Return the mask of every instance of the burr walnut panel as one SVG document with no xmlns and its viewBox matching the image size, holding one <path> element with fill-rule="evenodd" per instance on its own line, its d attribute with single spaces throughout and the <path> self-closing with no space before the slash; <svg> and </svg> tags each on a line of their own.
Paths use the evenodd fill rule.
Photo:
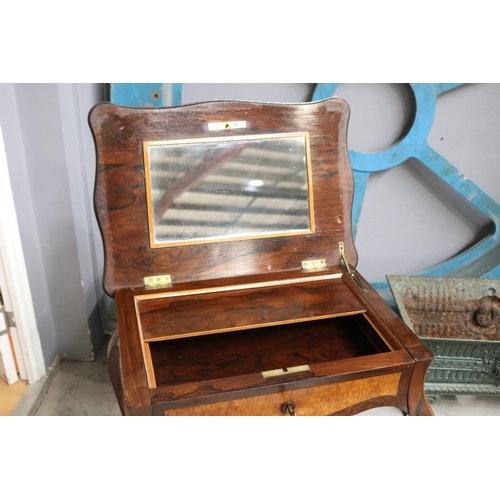
<svg viewBox="0 0 500 500">
<path fill-rule="evenodd" d="M 211 416 L 218 415 L 235 416 L 239 415 L 256 416 L 262 415 L 277 416 L 287 415 L 285 407 L 287 403 L 293 404 L 295 414 L 302 416 L 322 416 L 334 414 L 362 403 L 366 404 L 371 400 L 376 400 L 378 404 L 398 406 L 403 404 L 398 394 L 401 373 L 393 373 L 391 374 L 320 386 L 308 389 L 302 389 L 279 392 L 274 394 L 201 405 L 194 407 L 173 409 L 164 411 L 164 415 L 177 416 Z"/>
</svg>

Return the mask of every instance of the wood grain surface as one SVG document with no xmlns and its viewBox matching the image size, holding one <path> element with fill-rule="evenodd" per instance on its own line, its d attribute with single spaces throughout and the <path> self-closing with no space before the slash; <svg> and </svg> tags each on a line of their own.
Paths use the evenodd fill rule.
<svg viewBox="0 0 500 500">
<path fill-rule="evenodd" d="M 351 210 L 353 191 L 352 173 L 349 167 L 346 143 L 348 107 L 341 99 L 333 98 L 312 103 L 296 104 L 272 104 L 226 101 L 196 104 L 170 108 L 143 109 L 122 107 L 106 103 L 95 106 L 90 112 L 89 121 L 96 145 L 97 157 L 97 170 L 95 194 L 95 207 L 104 242 L 105 252 L 104 288 L 112 296 L 117 288 L 142 287 L 145 276 L 170 274 L 176 283 L 207 279 L 270 273 L 285 270 L 300 270 L 302 260 L 326 259 L 327 266 L 340 264 L 338 242 L 344 241 L 349 262 L 356 266 L 357 256 L 351 232 Z M 228 137 L 235 135 L 308 132 L 310 137 L 315 220 L 316 229 L 314 234 L 211 243 L 163 248 L 151 248 L 149 242 L 143 150 L 143 142 L 148 141 L 215 137 L 222 132 L 208 130 L 207 122 L 233 121 L 243 119 L 248 123 L 246 129 L 225 131 Z"/>
<path fill-rule="evenodd" d="M 117 319 L 120 344 L 120 354 L 119 358 L 115 354 L 109 366 L 114 382 L 122 386 L 119 390 L 115 389 L 115 393 L 121 398 L 120 407 L 125 414 L 138 415 L 151 415 L 151 402 L 148 385 L 143 351 L 134 310 L 133 293 L 131 289 L 122 289 L 117 291 L 116 298 Z M 119 366 L 116 365 L 119 360 Z"/>
<path fill-rule="evenodd" d="M 318 318 L 363 312 L 364 308 L 356 297 L 340 279 L 329 280 L 289 285 L 277 285 L 246 289 L 216 291 L 202 294 L 177 296 L 172 298 L 168 296 L 138 301 L 138 317 L 144 340 L 164 339 L 196 335 L 206 333 L 236 330 L 276 324 L 310 320 Z"/>
<path fill-rule="evenodd" d="M 405 323 L 362 276 L 357 272 L 358 277 L 370 293 L 362 293 L 356 283 L 346 276 L 346 283 L 356 295 L 361 302 L 367 309 L 367 314 L 376 321 L 379 325 L 383 325 L 384 331 L 399 342 L 415 360 L 415 364 L 408 389 L 408 406 L 410 415 L 423 415 L 432 416 L 433 412 L 425 393 L 425 378 L 428 368 L 434 357 L 433 353 L 427 348 Z"/>
<path fill-rule="evenodd" d="M 188 338 L 150 344 L 157 385 L 202 381 L 252 374 L 259 374 L 264 371 L 286 368 L 301 365 L 322 363 L 351 358 L 389 351 L 387 345 L 383 351 L 378 351 L 359 325 L 367 320 L 360 316 L 348 316 L 316 321 L 218 334 L 209 336 Z"/>
<path fill-rule="evenodd" d="M 367 409 L 371 399 L 384 398 L 384 402 L 391 402 L 393 406 L 398 406 L 398 392 L 401 373 L 393 373 L 376 377 L 356 380 L 306 389 L 292 390 L 273 394 L 223 402 L 164 411 L 164 415 L 177 416 L 207 416 L 211 415 L 232 416 L 244 415 L 249 416 L 285 416 L 281 409 L 286 402 L 293 402 L 297 416 L 316 416 L 331 415 L 364 402 Z"/>
</svg>

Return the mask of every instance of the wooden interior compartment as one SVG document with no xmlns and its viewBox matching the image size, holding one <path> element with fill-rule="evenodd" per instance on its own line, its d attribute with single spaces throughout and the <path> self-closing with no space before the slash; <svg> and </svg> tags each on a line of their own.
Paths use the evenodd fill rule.
<svg viewBox="0 0 500 500">
<path fill-rule="evenodd" d="M 139 324 L 144 341 L 176 338 L 267 326 L 364 312 L 365 308 L 345 284 L 339 275 L 322 275 L 324 276 L 304 277 L 274 282 L 254 283 L 194 290 L 167 292 L 136 297 L 136 306 Z"/>
<path fill-rule="evenodd" d="M 222 333 L 215 335 L 183 338 L 165 341 L 149 342 L 153 367 L 157 386 L 190 383 L 259 373 L 265 371 L 349 359 L 391 351 L 362 314 L 240 331 Z"/>
</svg>

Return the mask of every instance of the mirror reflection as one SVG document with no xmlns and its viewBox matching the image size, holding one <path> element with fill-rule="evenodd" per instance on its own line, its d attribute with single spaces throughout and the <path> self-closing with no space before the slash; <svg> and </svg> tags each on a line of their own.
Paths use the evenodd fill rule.
<svg viewBox="0 0 500 500">
<path fill-rule="evenodd" d="M 288 135 L 274 135 L 186 141 L 165 141 L 145 144 L 146 174 L 148 197 L 149 222 L 153 232 L 152 244 L 158 246 L 170 244 L 190 244 L 197 241 L 254 238 L 269 236 L 310 233 L 314 229 L 311 214 L 312 201 L 309 195 L 310 175 L 307 133 Z"/>
</svg>

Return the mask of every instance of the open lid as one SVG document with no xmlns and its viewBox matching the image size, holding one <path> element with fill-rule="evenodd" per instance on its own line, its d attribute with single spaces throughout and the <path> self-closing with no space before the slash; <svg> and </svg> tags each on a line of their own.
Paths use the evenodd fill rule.
<svg viewBox="0 0 500 500">
<path fill-rule="evenodd" d="M 324 259 L 327 267 L 340 264 L 339 242 L 344 242 L 345 255 L 350 265 L 355 266 L 358 260 L 351 232 L 351 212 L 353 193 L 353 179 L 348 160 L 346 139 L 349 110 L 345 102 L 338 97 L 310 103 L 283 104 L 231 101 L 217 101 L 166 108 L 129 108 L 106 103 L 96 105 L 88 115 L 96 146 L 97 172 L 95 191 L 95 207 L 104 242 L 105 252 L 104 288 L 110 296 L 119 288 L 144 287 L 144 277 L 170 275 L 173 283 L 177 283 L 302 269 L 302 261 Z"/>
</svg>

